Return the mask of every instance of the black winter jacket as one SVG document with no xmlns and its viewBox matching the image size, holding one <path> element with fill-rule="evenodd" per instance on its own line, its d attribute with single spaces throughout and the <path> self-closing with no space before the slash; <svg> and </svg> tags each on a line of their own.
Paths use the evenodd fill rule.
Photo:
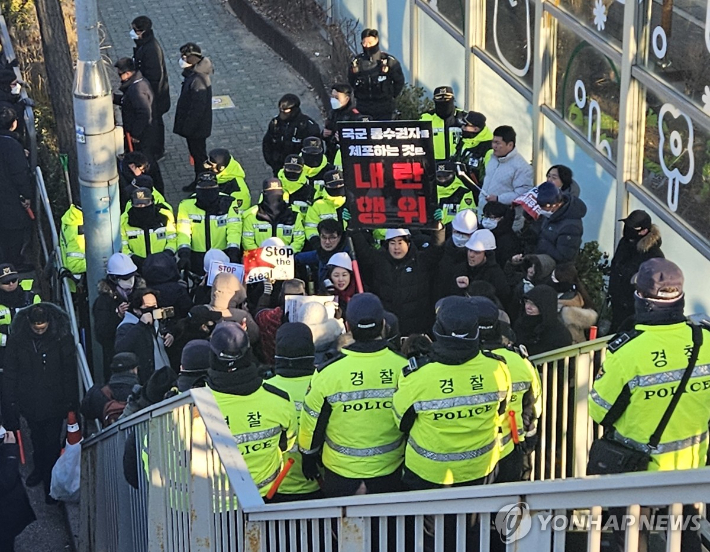
<svg viewBox="0 0 710 552">
<path fill-rule="evenodd" d="M 433 307 L 433 282 L 442 253 L 444 229 L 433 234 L 430 243 L 420 250 L 412 242 L 406 256 L 400 260 L 393 259 L 385 247 L 381 250 L 372 249 L 362 233 L 354 233 L 353 238 L 365 281 L 370 284 L 372 292 L 379 296 L 385 309 L 398 316 L 401 335 L 407 336 L 413 333 L 426 333 L 431 331 L 434 316 Z"/>
<path fill-rule="evenodd" d="M 572 337 L 567 328 L 557 315 L 557 292 L 549 286 L 542 284 L 531 289 L 524 297 L 532 301 L 539 309 L 540 315 L 534 316 L 522 315 L 515 323 L 513 328 L 516 336 L 516 343 L 524 345 L 529 355 L 536 355 L 571 345 L 573 341 Z"/>
<path fill-rule="evenodd" d="M 133 50 L 133 57 L 137 68 L 148 81 L 150 83 L 154 96 L 155 116 L 161 116 L 169 110 L 170 106 L 170 99 L 168 77 L 164 57 L 164 53 L 152 30 L 145 30 L 141 39 L 135 40 L 136 46 Z"/>
<path fill-rule="evenodd" d="M 96 384 L 88 390 L 81 403 L 80 411 L 85 418 L 89 420 L 97 419 L 103 422 L 103 415 L 104 407 L 109 400 L 102 390 L 105 384 Z M 126 402 L 134 387 L 139 384 L 138 376 L 129 372 L 112 374 L 108 384 L 112 395 L 115 400 Z"/>
<path fill-rule="evenodd" d="M 182 75 L 184 79 L 176 107 L 174 129 L 174 133 L 186 138 L 206 138 L 211 135 L 212 125 L 212 95 L 211 76 L 213 72 L 213 67 L 210 59 L 205 57 L 192 67 L 184 69 Z"/>
<path fill-rule="evenodd" d="M 117 290 L 116 285 L 104 279 L 99 281 L 97 285 L 98 294 L 92 308 L 95 323 L 94 332 L 105 353 L 110 350 L 110 354 L 105 354 L 105 358 L 108 357 L 109 363 L 113 356 L 113 353 L 116 329 L 122 320 L 117 313 L 116 310 L 121 303 L 128 302 L 128 299 L 121 296 Z M 133 290 L 146 287 L 145 283 L 140 277 L 136 277 Z"/>
<path fill-rule="evenodd" d="M 154 326 L 140 322 L 136 315 L 128 311 L 116 331 L 115 352 L 132 352 L 139 358 L 139 370 L 138 374 L 140 383 L 145 384 L 153 373 L 164 366 L 169 366 L 170 363 L 166 353 L 162 355 L 162 364 L 156 367 L 155 348 L 159 347 L 163 351 L 162 336 L 157 333 Z"/>
<path fill-rule="evenodd" d="M 303 139 L 312 136 L 320 136 L 320 129 L 318 124 L 307 115 L 301 112 L 300 108 L 293 108 L 290 118 L 285 121 L 276 116 L 270 121 L 262 142 L 262 151 L 265 162 L 272 168 L 274 174 L 283 167 L 286 156 L 293 154 L 300 154 Z"/>
<path fill-rule="evenodd" d="M 6 350 L 6 363 L 4 369 L 2 408 L 3 418 L 6 429 L 18 429 L 20 413 L 28 420 L 40 421 L 56 418 L 64 418 L 70 410 L 76 410 L 78 399 L 77 367 L 74 340 L 71 334 L 68 315 L 58 307 L 50 303 L 40 303 L 48 314 L 49 326 L 44 334 L 38 335 L 31 329 L 29 321 L 29 309 L 19 310 L 12 323 Z"/>
<path fill-rule="evenodd" d="M 153 130 L 153 104 L 154 100 L 153 91 L 149 82 L 143 76 L 140 71 L 136 71 L 131 78 L 121 84 L 120 89 L 123 93 L 121 108 L 124 130 L 133 137 L 142 141 L 152 138 Z"/>
<path fill-rule="evenodd" d="M 21 205 L 20 195 L 29 200 L 34 199 L 34 194 L 29 165 L 22 145 L 19 141 L 17 134 L 6 130 L 0 130 L 0 198 L 0 228 L 7 230 L 23 229 L 31 226 L 32 222 L 27 212 Z"/>
<path fill-rule="evenodd" d="M 174 319 L 169 321 L 171 325 L 176 321 L 187 316 L 193 304 L 185 285 L 179 281 L 179 273 L 173 253 L 164 252 L 156 254 L 149 255 L 143 264 L 142 273 L 146 281 L 147 286 L 159 292 L 157 299 L 159 307 L 171 306 L 175 308 L 175 314 Z"/>
<path fill-rule="evenodd" d="M 451 284 L 450 295 L 463 295 L 463 290 L 459 289 L 455 281 L 456 277 L 461 276 L 467 276 L 469 279 L 469 284 L 478 281 L 484 281 L 492 284 L 495 289 L 496 296 L 506 309 L 510 302 L 511 294 L 511 290 L 503 270 L 496 262 L 494 252 L 489 252 L 485 263 L 474 267 L 469 266 L 467 261 L 457 266 L 454 271 L 454 278 Z"/>
<path fill-rule="evenodd" d="M 586 215 L 587 206 L 580 198 L 563 193 L 565 204 L 548 218 L 541 216 L 538 222 L 540 230 L 535 254 L 548 254 L 558 263 L 574 261 L 582 242 L 583 227 L 582 218 Z"/>
<path fill-rule="evenodd" d="M 15 537 L 21 533 L 27 525 L 33 522 L 36 518 L 20 475 L 19 466 L 19 445 L 15 443 L 0 443 L 0 526 L 5 537 Z"/>
</svg>

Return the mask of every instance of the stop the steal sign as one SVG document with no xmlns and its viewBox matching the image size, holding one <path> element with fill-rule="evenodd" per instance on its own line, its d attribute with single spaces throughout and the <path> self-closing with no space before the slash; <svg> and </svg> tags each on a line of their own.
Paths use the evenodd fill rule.
<svg viewBox="0 0 710 552">
<path fill-rule="evenodd" d="M 267 247 L 255 249 L 244 253 L 244 271 L 246 278 L 245 283 L 248 284 L 261 282 L 267 280 L 286 280 L 294 278 L 295 255 L 292 248 L 287 246 L 267 246 Z"/>
</svg>

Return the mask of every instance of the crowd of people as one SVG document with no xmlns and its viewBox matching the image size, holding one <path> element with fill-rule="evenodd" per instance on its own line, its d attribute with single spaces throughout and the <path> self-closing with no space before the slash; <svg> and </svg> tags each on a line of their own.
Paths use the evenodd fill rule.
<svg viewBox="0 0 710 552">
<path fill-rule="evenodd" d="M 98 383 L 83 399 L 80 412 L 106 426 L 172 394 L 207 385 L 212 390 L 257 486 L 264 497 L 288 457 L 296 461 L 273 501 L 525 480 L 530 474 L 529 456 L 536 444 L 536 421 L 541 413 L 541 381 L 528 357 L 587 340 L 604 298 L 589 296 L 575 264 L 582 240 L 586 207 L 569 166 L 552 165 L 544 182 L 535 187 L 531 166 L 516 149 L 516 131 L 509 125 L 488 128 L 485 114 L 457 109 L 452 87 L 442 86 L 434 90 L 434 110 L 421 116 L 432 123 L 438 204 L 433 228 L 353 229 L 339 151 L 338 121 L 392 120 L 404 81 L 398 60 L 381 50 L 375 29 L 362 31 L 362 51 L 349 66 L 349 82 L 332 85 L 330 114 L 322 128 L 300 109 L 299 97 L 285 93 L 262 141 L 264 160 L 271 169 L 254 202 L 242 166 L 227 148 L 206 149 L 211 127 L 211 63 L 195 43 L 180 48 L 183 81 L 173 131 L 186 138 L 196 175 L 183 189 L 190 194 L 175 207 L 166 200 L 158 162 L 165 144 L 162 117 L 170 107 L 164 56 L 146 16 L 133 20 L 134 56 L 117 61 L 127 152 L 120 161 L 122 251 L 111 256 L 93 306 L 94 334 L 103 351 L 103 369 L 94 370 Z M 35 469 L 26 484 L 48 483 L 64 415 L 76 405 L 73 359 L 59 310 L 28 295 L 12 264 L 0 265 L 0 303 L 8 308 L 0 319 L 5 373 L 2 398 L 3 423 L 8 430 L 19 428 L 20 414 L 28 420 L 35 450 Z M 638 209 L 624 219 L 623 234 L 610 265 L 611 330 L 633 332 L 640 308 L 655 315 L 662 297 L 631 279 L 649 259 L 662 258 L 660 234 L 647 212 Z M 239 263 L 252 251 L 268 246 L 291 247 L 295 253 L 295 278 L 246 284 L 232 273 L 210 274 L 214 262 Z M 82 210 L 73 205 L 62 218 L 61 244 L 64 267 L 80 279 L 86 269 Z M 0 104 L 0 131 L 13 132 L 12 110 Z M 58 366 L 51 381 L 37 371 L 49 363 Z M 289 300 L 317 294 L 329 300 Z"/>
</svg>

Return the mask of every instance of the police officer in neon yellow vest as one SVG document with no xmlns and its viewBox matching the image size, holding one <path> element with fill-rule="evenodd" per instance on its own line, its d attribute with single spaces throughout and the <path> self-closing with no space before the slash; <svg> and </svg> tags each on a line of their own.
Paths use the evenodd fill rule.
<svg viewBox="0 0 710 552">
<path fill-rule="evenodd" d="M 388 342 L 382 338 L 384 319 L 384 309 L 379 298 L 371 293 L 362 293 L 354 296 L 349 303 L 346 315 L 346 325 L 356 342 L 342 349 L 341 354 L 317 370 L 304 399 L 299 428 L 299 447 L 303 455 L 304 475 L 310 479 L 319 477 L 318 458 L 321 457 L 324 468 L 324 493 L 327 497 L 399 491 L 404 447 L 404 439 L 392 416 L 392 396 L 396 387 L 398 375 L 406 361 L 388 348 Z"/>
<path fill-rule="evenodd" d="M 245 331 L 236 322 L 222 322 L 215 328 L 210 341 L 210 360 L 207 378 L 207 383 L 243 457 L 253 480 L 262 496 L 266 495 L 283 467 L 283 454 L 295 445 L 297 422 L 295 407 L 288 393 L 262 380 Z"/>
<path fill-rule="evenodd" d="M 226 194 L 230 195 L 235 198 L 236 206 L 240 212 L 247 210 L 251 205 L 251 198 L 250 191 L 245 179 L 246 175 L 244 170 L 241 165 L 230 153 L 226 148 L 217 148 L 210 151 L 208 158 L 204 165 L 207 171 L 215 173 L 216 179 L 220 192 Z"/>
<path fill-rule="evenodd" d="M 466 209 L 475 209 L 474 197 L 472 192 L 456 175 L 456 167 L 453 162 L 448 161 L 436 163 L 436 175 L 438 208 L 434 214 L 434 219 L 440 221 L 444 225 L 452 222 L 457 213 Z"/>
<path fill-rule="evenodd" d="M 32 291 L 33 281 L 32 279 L 19 280 L 19 275 L 13 265 L 8 263 L 4 263 L 0 265 L 0 375 L 4 364 L 5 347 L 6 345 L 10 326 L 16 312 L 20 309 L 41 301 L 40 297 Z"/>
<path fill-rule="evenodd" d="M 274 371 L 276 375 L 267 381 L 268 383 L 288 393 L 294 404 L 297 415 L 302 411 L 304 398 L 314 372 L 315 347 L 311 330 L 306 324 L 300 322 L 283 324 L 276 332 L 275 359 Z M 294 458 L 294 464 L 279 488 L 279 494 L 283 495 L 289 500 L 303 500 L 323 497 L 317 482 L 306 478 L 302 470 L 302 460 L 296 444 L 292 448 L 284 454 L 284 459 Z"/>
<path fill-rule="evenodd" d="M 423 121 L 431 121 L 433 134 L 434 154 L 437 161 L 450 159 L 454 154 L 461 137 L 461 129 L 462 119 L 465 113 L 461 110 L 456 108 L 453 88 L 449 86 L 440 86 L 435 89 L 433 97 L 435 109 L 425 113 L 419 119 Z"/>
</svg>

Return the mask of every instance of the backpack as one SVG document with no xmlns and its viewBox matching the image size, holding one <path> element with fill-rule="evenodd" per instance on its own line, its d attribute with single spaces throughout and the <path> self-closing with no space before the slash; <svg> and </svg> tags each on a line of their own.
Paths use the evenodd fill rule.
<svg viewBox="0 0 710 552">
<path fill-rule="evenodd" d="M 117 421 L 126 407 L 127 401 L 120 401 L 115 399 L 109 386 L 110 385 L 106 385 L 100 389 L 104 396 L 108 399 L 103 408 L 102 416 L 102 427 L 105 428 Z"/>
</svg>

